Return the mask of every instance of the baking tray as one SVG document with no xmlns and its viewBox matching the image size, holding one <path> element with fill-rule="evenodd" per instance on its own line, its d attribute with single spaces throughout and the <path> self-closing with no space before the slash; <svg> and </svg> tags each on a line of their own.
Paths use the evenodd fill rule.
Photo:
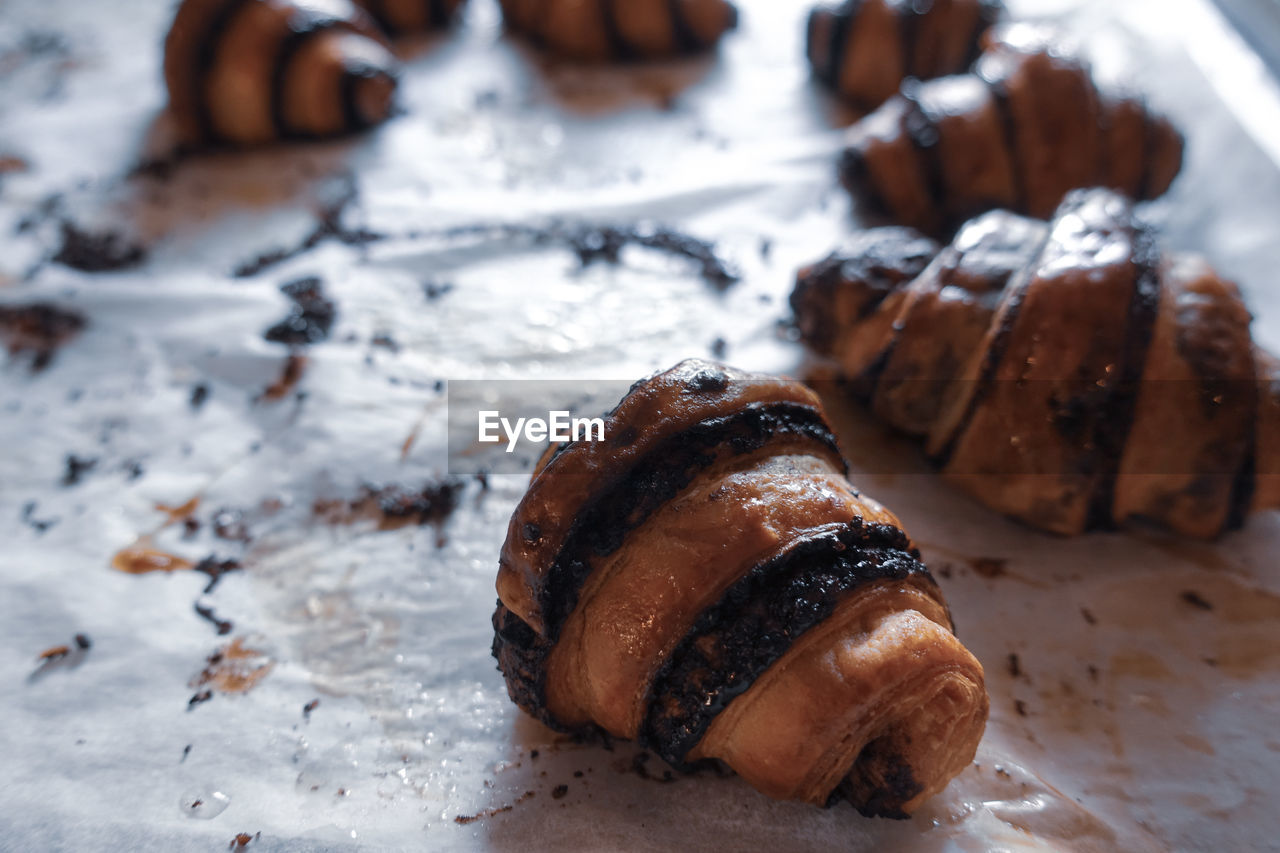
<svg viewBox="0 0 1280 853">
<path fill-rule="evenodd" d="M 369 495 L 391 484 L 415 491 L 447 481 L 447 380 L 636 377 L 686 357 L 716 355 L 745 368 L 798 372 L 804 359 L 785 322 L 792 273 L 858 226 L 831 168 L 849 114 L 812 86 L 801 58 L 803 4 L 743 1 L 743 24 L 715 57 L 652 67 L 586 71 L 546 60 L 503 38 L 495 4 L 475 0 L 457 33 L 404 46 L 403 115 L 360 140 L 169 161 L 158 60 L 170 3 L 8 0 L 0 6 L 0 303 L 50 302 L 84 316 L 86 328 L 46 358 L 18 354 L 0 372 L 0 752 L 0 849 L 223 849 L 242 832 L 258 850 L 852 849 L 1275 849 L 1280 829 L 1273 793 L 1280 785 L 1280 584 L 1274 557 L 1280 522 L 1273 513 L 1210 545 L 1143 531 L 1058 540 L 1018 527 L 970 503 L 931 476 L 917 449 L 832 399 L 856 483 L 899 513 L 940 579 L 964 640 L 986 665 L 993 716 L 976 763 L 907 823 L 768 801 L 733 777 L 668 778 L 660 762 L 629 744 L 581 746 L 556 737 L 513 707 L 489 653 L 497 553 L 525 481 L 519 475 L 461 476 L 452 514 L 417 505 L 425 524 L 383 519 Z M 1171 194 L 1145 209 L 1170 247 L 1203 251 L 1245 289 L 1261 341 L 1279 346 L 1280 97 L 1263 63 L 1208 1 L 1013 4 L 1020 14 L 1052 17 L 1087 44 L 1103 76 L 1129 76 L 1189 132 L 1188 165 Z M 708 241 L 740 279 L 727 288 L 706 282 L 688 259 L 628 248 L 617 263 L 581 263 L 566 227 L 657 223 Z M 338 310 L 332 333 L 283 384 L 289 350 L 262 337 L 291 307 L 279 285 L 315 275 Z M 125 262 L 132 243 L 147 249 L 140 265 L 90 274 L 51 260 L 64 246 L 63 222 L 86 234 L 120 233 L 106 259 Z M 142 538 L 158 551 L 205 565 L 206 572 L 120 573 L 112 560 Z M 36 655 L 62 644 L 68 656 L 41 662 Z"/>
</svg>

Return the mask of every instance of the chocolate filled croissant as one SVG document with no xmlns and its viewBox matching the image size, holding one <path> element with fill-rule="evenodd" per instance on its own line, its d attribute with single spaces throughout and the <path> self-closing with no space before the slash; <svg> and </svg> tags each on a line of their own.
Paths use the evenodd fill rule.
<svg viewBox="0 0 1280 853">
<path fill-rule="evenodd" d="M 661 58 L 709 49 L 737 24 L 737 8 L 725 0 L 500 0 L 505 21 L 512 30 L 523 33 L 535 43 L 554 53 L 576 59 L 595 61 Z"/>
<path fill-rule="evenodd" d="M 394 36 L 418 33 L 447 27 L 454 19 L 465 0 L 357 0 L 376 20 L 386 32 Z"/>
<path fill-rule="evenodd" d="M 188 145 L 226 144 L 251 145 L 285 139 L 329 137 L 361 130 L 384 120 L 390 113 L 399 68 L 373 18 L 347 0 L 183 0 L 165 43 L 165 77 L 180 137 Z"/>
<path fill-rule="evenodd" d="M 902 91 L 851 128 L 838 168 L 844 186 L 876 215 L 933 234 L 946 232 L 972 216 L 990 209 L 1005 209 L 1047 219 L 1071 188 L 1111 186 L 1136 200 L 1156 198 L 1167 190 L 1182 166 L 1183 138 L 1168 120 L 1150 111 L 1140 98 L 1100 93 L 1086 65 L 1056 42 L 1053 32 L 1020 24 L 996 27 L 987 37 L 988 47 L 970 74 L 904 83 Z"/>
<path fill-rule="evenodd" d="M 902 817 L 944 786 L 971 761 L 985 724 L 988 704 L 981 666 L 955 637 L 942 595 L 895 516 L 848 484 L 846 466 L 816 395 L 797 382 L 743 373 L 701 361 L 688 361 L 636 384 L 606 420 L 605 440 L 553 446 L 543 457 L 511 522 L 501 557 L 493 650 L 514 702 L 555 729 L 579 733 L 599 731 L 641 742 L 678 768 L 719 760 L 769 796 L 827 805 L 846 798 L 866 815 Z"/>
<path fill-rule="evenodd" d="M 878 416 L 902 431 L 927 438 L 927 450 L 949 479 L 986 505 L 1039 528 L 1065 535 L 1145 519 L 1186 535 L 1208 539 L 1240 524 L 1248 511 L 1280 507 L 1280 368 L 1251 340 L 1250 317 L 1238 291 L 1195 256 L 1160 255 L 1148 230 L 1135 218 L 1130 202 L 1112 190 L 1092 189 L 1072 192 L 1048 224 L 998 210 L 968 222 L 945 249 L 907 228 L 866 231 L 826 260 L 800 271 L 792 302 L 803 338 L 810 347 L 831 359 Z"/>
<path fill-rule="evenodd" d="M 928 0 L 919 3 L 906 0 L 846 0 L 840 4 L 816 6 L 809 14 L 806 41 L 807 55 L 816 77 L 860 108 L 873 109 L 895 94 L 906 77 L 922 80 L 963 72 L 979 55 L 981 34 L 997 21 L 1004 9 L 1001 0 Z"/>
</svg>

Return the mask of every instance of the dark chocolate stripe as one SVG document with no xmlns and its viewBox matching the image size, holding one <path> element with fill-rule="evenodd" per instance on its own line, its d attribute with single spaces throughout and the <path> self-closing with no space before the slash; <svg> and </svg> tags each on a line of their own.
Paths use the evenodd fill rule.
<svg viewBox="0 0 1280 853">
<path fill-rule="evenodd" d="M 289 32 L 278 47 L 272 67 L 270 113 L 278 137 L 282 139 L 295 138 L 304 135 L 301 131 L 290 128 L 284 111 L 285 91 L 291 66 L 298 53 L 308 40 L 323 32 L 336 29 L 354 30 L 350 21 L 334 15 L 308 11 L 294 11 L 289 22 Z"/>
<path fill-rule="evenodd" d="M 492 652 L 505 679 L 511 699 L 522 709 L 551 728 L 561 732 L 567 730 L 547 710 L 545 696 L 546 660 L 554 645 L 541 637 L 526 623 L 510 611 L 499 601 L 492 619 L 495 631 Z"/>
<path fill-rule="evenodd" d="M 832 27 L 829 55 L 831 64 L 828 70 L 828 83 L 838 90 L 842 71 L 846 60 L 855 17 L 858 13 L 862 0 L 849 0 L 841 8 L 832 11 L 834 22 Z"/>
<path fill-rule="evenodd" d="M 998 23 L 1003 14 L 1004 8 L 1001 0 L 979 0 L 979 10 L 974 29 L 969 38 L 969 50 L 965 60 L 965 67 L 972 66 L 981 54 L 981 37 L 988 29 Z"/>
<path fill-rule="evenodd" d="M 624 37 L 618 25 L 616 0 L 600 0 L 602 20 L 611 56 L 620 59 L 632 59 L 634 51 Z"/>
<path fill-rule="evenodd" d="M 1131 260 L 1135 273 L 1133 293 L 1130 300 L 1125 336 L 1120 357 L 1120 374 L 1116 385 L 1110 391 L 1095 422 L 1092 440 L 1102 472 L 1090 501 L 1088 528 L 1115 527 L 1113 512 L 1116 479 L 1125 445 L 1133 424 L 1137 399 L 1157 319 L 1162 283 L 1159 275 L 1160 253 L 1153 233 L 1130 214 L 1128 224 L 1131 231 Z"/>
<path fill-rule="evenodd" d="M 833 525 L 798 540 L 783 553 L 753 569 L 730 588 L 718 603 L 703 613 L 657 675 L 652 686 L 648 711 L 641 732 L 641 742 L 675 766 L 683 766 L 690 751 L 700 742 L 717 715 L 742 694 L 806 632 L 827 620 L 841 601 L 873 581 L 919 575 L 932 580 L 923 564 L 909 550 L 910 544 L 902 530 L 882 525 L 864 525 L 857 517 L 844 525 Z"/>
<path fill-rule="evenodd" d="M 1023 158 L 1017 143 L 1018 138 L 1007 91 L 1003 85 L 983 78 L 993 95 L 995 109 L 1000 119 L 1004 143 L 1013 167 L 1011 171 L 1013 197 L 1016 201 L 1015 209 L 1026 209 L 1028 203 L 1024 193 Z"/>
<path fill-rule="evenodd" d="M 348 61 L 344 67 L 340 93 L 345 131 L 356 131 L 363 130 L 374 124 L 361 111 L 357 102 L 358 90 L 360 83 L 386 73 L 385 68 L 361 60 L 357 61 Z"/>
<path fill-rule="evenodd" d="M 1030 260 L 1013 275 L 1005 285 L 1007 305 L 991 344 L 984 355 L 973 394 L 961 418 L 950 435 L 946 437 L 940 452 L 932 457 L 931 461 L 940 468 L 946 467 L 952 456 L 956 445 L 964 434 L 993 386 L 996 372 L 1005 355 L 1013 329 L 1018 320 L 1027 288 L 1038 272 L 1040 256 L 1051 237 L 1053 229 L 1050 224 Z"/>
<path fill-rule="evenodd" d="M 684 15 L 684 5 L 683 0 L 668 0 L 669 15 L 671 20 L 677 48 L 680 52 L 692 53 L 702 49 L 706 46 L 689 24 Z"/>
<path fill-rule="evenodd" d="M 1160 130 L 1144 98 L 1142 102 L 1143 116 L 1143 144 L 1140 150 L 1143 164 L 1139 186 L 1136 193 L 1136 200 L 1145 200 L 1152 198 L 1152 171 L 1155 161 L 1154 155 L 1156 148 L 1160 143 Z"/>
<path fill-rule="evenodd" d="M 219 141 L 221 135 L 215 127 L 206 91 L 209 74 L 216 64 L 218 50 L 225 35 L 237 15 L 250 0 L 226 0 L 211 20 L 200 39 L 194 69 L 191 75 L 192 101 L 195 107 L 195 115 L 202 138 L 210 142 Z"/>
<path fill-rule="evenodd" d="M 1242 463 L 1233 480 L 1229 507 L 1222 532 L 1241 528 L 1247 518 L 1256 489 L 1258 432 L 1257 427 L 1257 407 L 1261 405 L 1261 394 L 1256 398 L 1254 418 L 1250 420 L 1249 450 L 1245 455 Z"/>
<path fill-rule="evenodd" d="M 941 218 L 949 230 L 953 225 L 950 205 L 945 204 L 946 198 L 943 185 L 941 157 L 939 151 L 941 132 L 918 101 L 919 88 L 923 85 L 917 81 L 908 81 L 900 88 L 900 94 L 909 106 L 903 119 L 903 126 L 921 165 L 930 202 L 943 213 Z"/>
<path fill-rule="evenodd" d="M 451 12 L 444 0 L 429 0 L 429 15 L 430 25 L 434 28 L 445 28 L 451 21 Z"/>
<path fill-rule="evenodd" d="M 390 15 L 387 6 L 387 0 L 360 0 L 360 5 L 374 20 L 383 31 L 389 35 L 397 35 L 400 29 Z"/>
<path fill-rule="evenodd" d="M 628 533 L 641 525 L 651 514 L 693 482 L 697 475 L 715 462 L 723 450 L 739 456 L 755 451 L 782 437 L 806 438 L 839 457 L 838 445 L 819 409 L 791 403 L 754 403 L 730 415 L 707 420 L 682 431 L 651 448 L 631 470 L 596 495 L 579 512 L 547 574 L 537 599 L 548 639 L 554 643 L 564 623 L 577 604 L 582 585 L 591 571 L 591 558 L 609 555 L 620 547 Z"/>
<path fill-rule="evenodd" d="M 916 40 L 923 18 L 934 11 L 934 0 L 923 0 L 928 6 L 921 11 L 918 3 L 903 4 L 893 7 L 898 26 L 903 74 L 904 78 L 914 77 L 922 80 L 925 75 L 915 65 L 917 50 Z"/>
</svg>

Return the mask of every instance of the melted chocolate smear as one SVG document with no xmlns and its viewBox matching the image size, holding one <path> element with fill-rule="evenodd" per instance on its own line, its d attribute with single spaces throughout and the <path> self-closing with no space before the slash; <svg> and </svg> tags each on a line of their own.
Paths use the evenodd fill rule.
<svg viewBox="0 0 1280 853">
<path fill-rule="evenodd" d="M 194 609 L 197 615 L 214 626 L 218 635 L 221 636 L 228 634 L 233 630 L 234 626 L 231 621 L 218 618 L 212 607 L 203 604 L 199 601 L 194 602 Z"/>
<path fill-rule="evenodd" d="M 621 263 L 622 250 L 632 245 L 690 261 L 696 266 L 702 279 L 720 291 L 740 281 L 740 274 L 734 266 L 719 256 L 713 243 L 665 227 L 641 224 L 623 226 L 556 223 L 540 227 L 510 224 L 461 226 L 431 235 L 448 239 L 475 237 L 524 242 L 534 246 L 557 245 L 565 246 L 575 254 L 583 268 L 601 262 L 613 265 Z"/>
<path fill-rule="evenodd" d="M 87 473 L 93 470 L 98 465 L 98 459 L 94 457 L 79 457 L 73 454 L 68 454 L 65 458 L 65 470 L 60 484 L 65 487 L 71 487 L 79 484 Z"/>
<path fill-rule="evenodd" d="M 348 175 L 343 178 L 342 188 L 336 199 L 322 205 L 317 212 L 317 223 L 313 230 L 296 246 L 271 250 L 236 266 L 232 274 L 238 278 L 252 277 L 312 250 L 321 244 L 332 240 L 348 246 L 361 247 L 386 238 L 386 235 L 361 228 L 348 228 L 343 222 L 345 211 L 359 200 L 359 188 L 353 176 Z"/>
<path fill-rule="evenodd" d="M 35 518 L 35 514 L 38 504 L 36 501 L 29 501 L 24 505 L 21 517 L 22 521 L 39 535 L 45 532 L 61 520 L 57 517 L 42 519 Z"/>
<path fill-rule="evenodd" d="M 306 277 L 282 285 L 279 290 L 292 300 L 293 306 L 288 316 L 265 331 L 264 338 L 269 341 L 294 346 L 306 346 L 328 339 L 337 313 L 336 304 L 327 298 L 323 290 L 323 281 L 318 277 Z"/>
<path fill-rule="evenodd" d="M 0 333 L 10 354 L 14 356 L 31 354 L 31 369 L 33 373 L 40 372 L 50 364 L 57 349 L 79 334 L 88 324 L 82 314 L 47 303 L 38 302 L 25 305 L 0 306 Z"/>
<path fill-rule="evenodd" d="M 118 231 L 91 232 L 83 230 L 67 219 L 61 222 L 62 245 L 51 261 L 83 272 L 96 273 L 123 270 L 137 267 L 145 261 L 147 253 L 143 247 L 129 241 Z"/>
<path fill-rule="evenodd" d="M 242 564 L 234 559 L 220 560 L 211 555 L 205 558 L 195 565 L 192 570 L 206 575 L 210 578 L 202 593 L 207 595 L 215 589 L 225 574 L 242 569 Z M 200 607 L 197 603 L 197 612 Z"/>
</svg>

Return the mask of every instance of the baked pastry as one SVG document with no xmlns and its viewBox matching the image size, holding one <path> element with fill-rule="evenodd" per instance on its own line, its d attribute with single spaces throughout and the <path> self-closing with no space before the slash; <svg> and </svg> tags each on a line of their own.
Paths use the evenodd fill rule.
<svg viewBox="0 0 1280 853">
<path fill-rule="evenodd" d="M 425 32 L 446 27 L 452 22 L 465 0 L 357 0 L 377 21 L 388 34 L 395 36 Z"/>
<path fill-rule="evenodd" d="M 661 58 L 708 49 L 737 24 L 737 9 L 727 0 L 500 0 L 506 25 L 551 52 L 574 59 L 597 61 Z"/>
<path fill-rule="evenodd" d="M 835 5 L 819 5 L 809 13 L 805 50 L 816 77 L 858 107 L 871 110 L 895 94 L 905 78 L 926 79 L 963 72 L 973 63 L 980 51 L 980 35 L 998 20 L 1004 9 L 1001 0 L 929 0 L 925 3 L 902 0 L 849 0 Z"/>
<path fill-rule="evenodd" d="M 1210 538 L 1241 524 L 1248 511 L 1280 507 L 1280 374 L 1276 360 L 1252 343 L 1250 317 L 1238 290 L 1196 256 L 1160 255 L 1150 233 L 1134 215 L 1131 202 L 1112 190 L 1073 191 L 1048 224 L 997 210 L 967 223 L 945 249 L 907 228 L 885 228 L 859 234 L 846 248 L 800 273 L 791 299 L 803 339 L 815 351 L 834 360 L 839 373 L 882 419 L 902 431 L 926 438 L 928 452 L 947 478 L 991 508 L 1045 530 L 1067 535 L 1144 519 L 1189 536 Z"/>
<path fill-rule="evenodd" d="M 981 666 L 955 637 L 942 595 L 895 516 L 848 484 L 845 464 L 816 395 L 798 382 L 744 373 L 695 359 L 639 382 L 606 418 L 605 440 L 552 446 L 539 462 L 528 491 L 512 517 L 500 564 L 493 650 L 515 703 L 556 730 L 636 739 L 679 768 L 720 760 L 768 796 L 823 805 L 847 798 L 864 814 L 903 817 L 970 763 L 984 727 L 988 705 Z"/>
<path fill-rule="evenodd" d="M 183 0 L 165 43 L 164 67 L 171 108 L 183 143 L 193 146 L 216 144 L 253 145 L 284 139 L 329 137 L 354 132 L 381 122 L 390 115 L 399 68 L 373 18 L 347 0 Z"/>
<path fill-rule="evenodd" d="M 970 74 L 905 83 L 900 93 L 851 128 L 838 167 L 843 185 L 875 215 L 933 234 L 947 232 L 970 217 L 990 209 L 1005 209 L 1047 219 L 1071 188 L 1111 186 L 1135 199 L 1153 199 L 1166 191 L 1182 167 L 1183 138 L 1167 119 L 1150 111 L 1139 97 L 1100 93 L 1084 63 L 1060 43 L 1053 31 L 1024 24 L 996 26 L 986 37 L 987 48 Z"/>
</svg>

